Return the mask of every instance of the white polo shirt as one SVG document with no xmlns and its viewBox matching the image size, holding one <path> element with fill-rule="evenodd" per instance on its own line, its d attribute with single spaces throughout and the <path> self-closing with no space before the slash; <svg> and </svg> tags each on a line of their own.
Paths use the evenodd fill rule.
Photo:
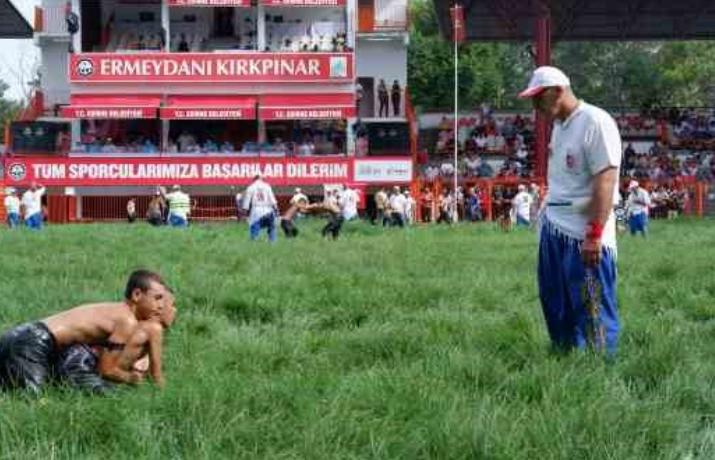
<svg viewBox="0 0 715 460">
<path fill-rule="evenodd" d="M 405 215 L 406 205 L 406 200 L 405 196 L 401 193 L 396 193 L 389 198 L 390 206 L 394 212 Z"/>
<path fill-rule="evenodd" d="M 7 214 L 19 214 L 20 210 L 20 201 L 18 197 L 13 195 L 8 195 L 4 200 L 4 204 Z"/>
<path fill-rule="evenodd" d="M 351 220 L 358 216 L 357 206 L 359 197 L 356 191 L 348 188 L 341 192 L 338 198 L 338 203 L 341 209 L 342 216 L 346 220 Z"/>
<path fill-rule="evenodd" d="M 46 189 L 42 187 L 33 192 L 32 190 L 28 190 L 24 192 L 21 203 L 25 206 L 25 218 L 29 217 L 41 212 L 41 199 Z"/>
<path fill-rule="evenodd" d="M 513 205 L 518 216 L 527 221 L 531 220 L 530 219 L 530 215 L 532 202 L 532 198 L 530 194 L 526 191 L 522 191 L 515 196 L 513 200 Z"/>
<path fill-rule="evenodd" d="M 648 212 L 650 207 L 651 201 L 650 195 L 644 188 L 638 187 L 632 191 L 629 195 L 627 202 L 628 210 L 631 215 L 635 215 Z"/>
<path fill-rule="evenodd" d="M 616 122 L 606 111 L 581 101 L 578 106 L 566 121 L 555 121 L 552 131 L 548 167 L 548 187 L 546 217 L 551 224 L 564 234 L 574 239 L 583 240 L 586 226 L 589 218 L 582 210 L 583 206 L 548 206 L 549 203 L 583 203 L 591 200 L 593 193 L 593 176 L 609 167 L 620 168 L 622 147 L 620 136 Z M 615 216 L 612 212 L 605 226 L 602 241 L 603 246 L 616 248 Z M 617 204 L 620 199 L 618 189 L 614 186 L 613 197 L 613 205 Z"/>
<path fill-rule="evenodd" d="M 243 200 L 243 209 L 249 212 L 249 224 L 253 224 L 268 214 L 272 213 L 277 204 L 272 188 L 269 184 L 259 179 L 254 182 L 246 191 Z"/>
</svg>

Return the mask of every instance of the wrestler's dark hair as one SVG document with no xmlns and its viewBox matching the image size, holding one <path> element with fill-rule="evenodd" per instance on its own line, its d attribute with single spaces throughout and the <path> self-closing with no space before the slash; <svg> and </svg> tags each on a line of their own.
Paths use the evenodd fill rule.
<svg viewBox="0 0 715 460">
<path fill-rule="evenodd" d="M 125 299 L 130 300 L 134 290 L 139 289 L 143 292 L 145 292 L 149 289 L 151 282 L 155 282 L 164 286 L 166 285 L 162 277 L 157 272 L 149 271 L 151 270 L 139 269 L 130 274 L 125 290 Z"/>
</svg>

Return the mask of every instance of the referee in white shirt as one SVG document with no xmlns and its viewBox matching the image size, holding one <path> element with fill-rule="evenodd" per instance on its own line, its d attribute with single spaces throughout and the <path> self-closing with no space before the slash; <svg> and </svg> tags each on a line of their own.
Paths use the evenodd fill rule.
<svg viewBox="0 0 715 460">
<path fill-rule="evenodd" d="M 613 208 L 620 198 L 617 188 L 622 149 L 620 136 L 616 122 L 607 112 L 576 98 L 572 92 L 569 78 L 559 69 L 546 66 L 535 70 L 526 89 L 519 94 L 519 98 L 532 98 L 534 108 L 553 121 L 548 169 L 548 192 L 541 224 L 538 271 L 539 293 L 551 341 L 556 349 L 562 351 L 591 346 L 597 349 L 605 348 L 607 355 L 612 357 L 616 351 L 620 326 L 616 302 L 616 234 Z"/>
</svg>

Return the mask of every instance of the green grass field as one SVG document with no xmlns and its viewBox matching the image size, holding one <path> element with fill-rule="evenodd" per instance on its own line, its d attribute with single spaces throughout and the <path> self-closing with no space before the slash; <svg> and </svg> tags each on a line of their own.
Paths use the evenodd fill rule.
<svg viewBox="0 0 715 460">
<path fill-rule="evenodd" d="M 128 272 L 141 266 L 159 270 L 178 293 L 179 320 L 167 338 L 166 357 L 167 389 L 160 391 L 150 385 L 123 389 L 110 398 L 99 398 L 55 388 L 39 399 L 0 396 L 0 458 L 20 459 L 363 459 L 638 460 L 715 458 L 715 246 L 714 221 L 654 222 L 650 239 L 619 238 L 619 296 L 624 329 L 617 363 L 609 365 L 588 352 L 559 357 L 550 354 L 537 296 L 535 276 L 536 235 L 527 231 L 503 234 L 490 225 L 415 228 L 387 231 L 361 223 L 348 225 L 341 240 L 330 244 L 317 237 L 317 222 L 302 223 L 303 235 L 296 241 L 281 239 L 276 245 L 248 243 L 245 225 L 198 225 L 186 231 L 136 225 L 58 226 L 39 233 L 1 231 L 0 325 L 3 329 L 79 303 L 119 299 Z"/>
</svg>

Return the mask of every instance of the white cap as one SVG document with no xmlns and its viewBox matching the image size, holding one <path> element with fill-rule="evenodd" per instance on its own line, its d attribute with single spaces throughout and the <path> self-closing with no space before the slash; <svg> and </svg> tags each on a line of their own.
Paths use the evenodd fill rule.
<svg viewBox="0 0 715 460">
<path fill-rule="evenodd" d="M 552 87 L 570 87 L 571 85 L 569 78 L 560 70 L 554 67 L 548 66 L 543 66 L 536 69 L 532 75 L 527 88 L 518 94 L 518 98 L 529 98 L 537 95 L 547 88 Z"/>
<path fill-rule="evenodd" d="M 637 181 L 633 180 L 631 182 L 630 180 L 629 187 L 628 185 L 629 190 L 635 189 L 635 188 L 639 187 L 639 183 Z"/>
<path fill-rule="evenodd" d="M 173 185 L 172 189 L 175 190 L 179 190 L 181 189 L 180 185 L 176 184 L 174 185 Z"/>
<path fill-rule="evenodd" d="M 5 189 L 5 193 L 9 195 L 12 194 L 14 194 L 16 190 L 12 187 L 8 187 Z"/>
</svg>

